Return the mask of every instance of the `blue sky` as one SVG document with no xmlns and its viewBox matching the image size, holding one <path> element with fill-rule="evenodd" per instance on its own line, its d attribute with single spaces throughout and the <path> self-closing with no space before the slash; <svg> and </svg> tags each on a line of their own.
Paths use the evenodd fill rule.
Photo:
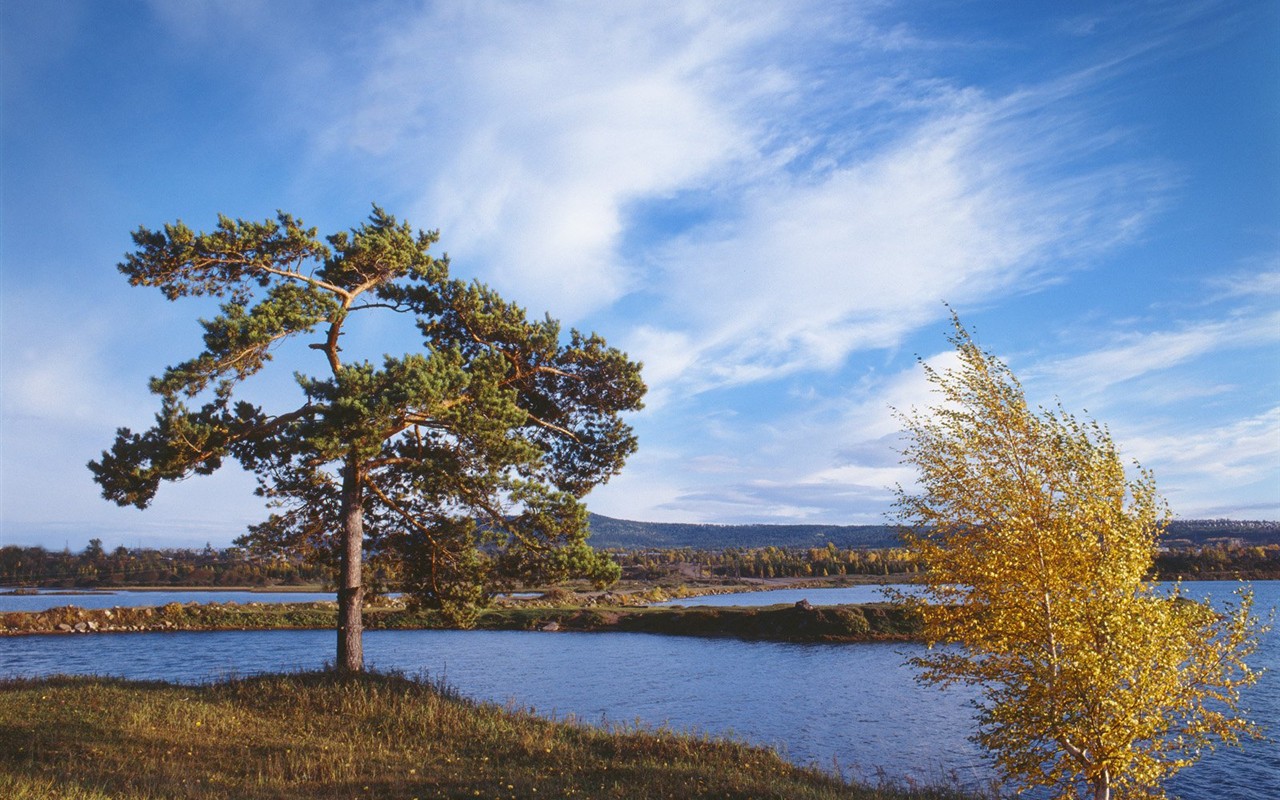
<svg viewBox="0 0 1280 800">
<path fill-rule="evenodd" d="M 232 468 L 163 488 L 151 510 L 119 509 L 100 498 L 84 465 L 110 443 L 116 426 L 146 427 L 156 407 L 146 379 L 199 350 L 198 317 L 212 308 L 129 287 L 115 269 L 136 227 L 179 219 L 208 228 L 219 213 L 260 220 L 284 208 L 327 233 L 359 224 L 375 201 L 420 228 L 438 228 L 457 275 L 482 279 L 530 310 L 600 334 L 646 364 L 649 404 L 633 421 L 642 445 L 622 474 L 587 498 L 596 513 L 651 521 L 883 523 L 894 484 L 912 481 L 896 457 L 894 408 L 930 403 L 916 356 L 946 365 L 947 301 L 985 346 L 1008 361 L 1034 399 L 1106 422 L 1126 455 L 1151 468 L 1177 516 L 1280 519 L 1280 5 L 1270 2 L 614 2 L 57 2 L 7 0 L 0 8 L 0 171 L 0 542 L 79 547 L 95 535 L 110 545 L 225 545 L 263 514 L 250 477 Z M 387 328 L 367 335 L 371 357 L 415 348 L 413 333 Z"/>
</svg>

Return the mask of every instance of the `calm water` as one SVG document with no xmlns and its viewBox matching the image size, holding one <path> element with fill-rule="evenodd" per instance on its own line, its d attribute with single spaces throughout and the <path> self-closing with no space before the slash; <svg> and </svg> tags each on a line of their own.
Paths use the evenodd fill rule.
<svg viewBox="0 0 1280 800">
<path fill-rule="evenodd" d="M 113 590 L 70 593 L 53 590 L 43 590 L 33 595 L 0 593 L 0 612 L 25 611 L 40 611 L 68 605 L 94 609 L 121 607 L 161 606 L 171 602 L 228 603 L 276 603 L 330 601 L 335 599 L 334 593 L 226 590 L 182 590 L 160 591 Z M 672 601 L 658 605 L 766 605 L 780 603 L 793 603 L 806 598 L 814 605 L 878 602 L 885 601 L 880 585 L 861 585 L 851 587 L 832 589 L 777 590 L 706 596 Z M 511 598 L 535 597 L 538 593 L 512 593 Z M 908 588 L 903 585 L 896 585 L 892 588 Z"/>
<path fill-rule="evenodd" d="M 793 604 L 805 599 L 814 606 L 884 602 L 888 599 L 883 592 L 887 589 L 910 591 L 912 587 L 906 584 L 878 585 L 874 583 L 840 588 L 821 588 L 789 589 L 710 595 L 673 600 L 655 604 L 661 606 L 760 606 L 778 604 Z"/>
<path fill-rule="evenodd" d="M 160 591 L 113 590 L 69 594 L 57 591 L 42 591 L 33 595 L 0 594 L 0 612 L 23 611 L 41 611 L 56 607 L 72 605 L 82 608 L 95 609 L 126 607 L 160 606 L 173 602 L 225 603 L 232 602 L 243 604 L 252 602 L 275 603 L 330 601 L 335 599 L 334 592 L 298 592 L 230 590 L 186 590 Z"/>
<path fill-rule="evenodd" d="M 966 783 L 979 784 L 989 775 L 978 750 L 966 740 L 974 725 L 968 692 L 917 686 L 903 660 L 919 650 L 914 644 L 800 645 L 624 634 L 415 631 L 378 631 L 365 634 L 368 665 L 444 678 L 466 696 L 536 709 L 547 716 L 573 716 L 588 722 L 663 724 L 774 745 L 793 761 L 840 769 L 847 775 L 875 779 L 877 767 L 890 777 L 928 779 L 954 774 Z M 317 668 L 333 657 L 334 633 L 325 631 L 283 631 L 35 636 L 0 638 L 0 676 L 88 673 L 192 681 L 257 672 Z M 1245 750 L 1216 751 L 1180 776 L 1170 787 L 1183 799 L 1222 797 L 1266 800 L 1280 796 L 1280 756 L 1273 744 L 1252 744 Z M 1252 663 L 1272 669 L 1246 698 L 1256 718 L 1280 734 L 1280 637 L 1271 633 Z M 1263 582 L 1255 586 L 1261 609 L 1280 603 L 1280 582 Z M 1235 584 L 1188 584 L 1189 594 L 1227 596 Z"/>
<path fill-rule="evenodd" d="M 0 594 L 0 612 L 27 611 L 41 611 L 56 607 L 72 605 L 82 608 L 95 609 L 125 607 L 161 606 L 171 602 L 186 603 L 297 603 L 337 600 L 334 592 L 279 591 L 257 590 L 182 590 L 114 590 L 74 593 L 58 590 L 40 590 L 38 594 L 30 595 Z M 517 592 L 498 596 L 520 599 L 540 596 L 537 592 Z M 387 597 L 398 597 L 401 593 L 391 592 Z"/>
</svg>

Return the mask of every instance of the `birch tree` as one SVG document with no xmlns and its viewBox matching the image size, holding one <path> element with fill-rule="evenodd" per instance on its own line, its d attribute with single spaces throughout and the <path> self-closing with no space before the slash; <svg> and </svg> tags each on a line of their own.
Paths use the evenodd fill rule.
<svg viewBox="0 0 1280 800">
<path fill-rule="evenodd" d="M 1161 783 L 1217 743 L 1235 744 L 1260 732 L 1239 709 L 1240 691 L 1258 677 L 1246 662 L 1262 629 L 1251 611 L 1251 594 L 1244 590 L 1224 613 L 1188 599 L 1178 587 L 1158 587 L 1146 581 L 1168 513 L 1150 472 L 1136 466 L 1131 478 L 1106 427 L 1077 419 L 1061 409 L 1033 411 L 1009 367 L 977 345 L 958 320 L 953 318 L 959 366 L 943 372 L 923 365 L 938 401 L 930 410 L 900 413 L 907 436 L 903 462 L 916 468 L 919 483 L 915 491 L 898 490 L 897 510 L 911 550 L 928 564 L 920 597 L 907 600 L 922 614 L 929 653 L 914 660 L 926 682 L 980 686 L 980 726 L 975 740 L 992 753 L 1004 780 L 1020 787 L 1049 786 L 1062 798 L 1164 798 Z"/>
</svg>

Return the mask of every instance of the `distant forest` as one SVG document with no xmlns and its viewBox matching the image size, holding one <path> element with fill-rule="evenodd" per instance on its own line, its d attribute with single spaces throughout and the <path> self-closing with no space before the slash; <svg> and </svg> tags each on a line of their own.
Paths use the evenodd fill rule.
<svg viewBox="0 0 1280 800">
<path fill-rule="evenodd" d="M 616 551 L 613 556 L 623 568 L 624 578 L 640 581 L 670 580 L 675 577 L 733 580 L 738 579 L 771 579 L 840 578 L 846 576 L 874 576 L 895 579 L 909 579 L 925 567 L 904 548 L 840 548 L 830 544 L 823 548 L 731 548 L 715 551 L 688 548 Z M 1157 555 L 1151 577 L 1158 579 L 1228 579 L 1267 580 L 1280 579 L 1280 545 L 1207 544 L 1164 550 Z"/>
<path fill-rule="evenodd" d="M 849 575 L 909 576 L 923 569 L 899 543 L 893 528 L 886 526 L 756 525 L 699 525 L 631 522 L 591 515 L 592 545 L 611 551 L 629 580 L 655 580 L 680 576 L 731 579 L 839 577 Z M 96 538 L 80 553 L 10 545 L 0 548 L 0 588 L 33 587 L 54 588 L 274 586 L 330 585 L 334 578 L 330 566 L 291 558 L 259 556 L 239 548 L 168 549 L 116 548 L 108 552 Z M 1209 520 L 1173 522 L 1154 570 L 1158 577 L 1280 579 L 1280 522 Z M 382 574 L 367 576 L 375 589 L 393 589 Z"/>
<path fill-rule="evenodd" d="M 798 548 L 825 547 L 829 542 L 840 548 L 893 548 L 901 545 L 896 528 L 890 525 L 775 525 L 769 524 L 729 525 L 636 522 L 591 514 L 591 544 L 598 548 L 629 550 L 652 548 L 691 548 L 705 550 L 718 550 L 726 548 Z M 1227 544 L 1259 545 L 1280 544 L 1280 521 L 1201 520 L 1176 520 L 1167 529 L 1163 542 L 1170 547 Z"/>
<path fill-rule="evenodd" d="M 49 551 L 41 547 L 6 546 L 0 549 L 0 587 L 95 588 L 138 586 L 280 586 L 325 584 L 333 580 L 329 566 L 282 558 L 257 558 L 239 548 L 220 550 L 207 546 L 203 549 L 152 549 L 119 547 L 109 552 L 95 539 L 81 552 Z"/>
</svg>

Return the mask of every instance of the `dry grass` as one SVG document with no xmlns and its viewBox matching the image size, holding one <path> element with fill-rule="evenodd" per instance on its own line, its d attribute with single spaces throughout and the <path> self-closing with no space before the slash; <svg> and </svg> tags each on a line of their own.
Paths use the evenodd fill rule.
<svg viewBox="0 0 1280 800">
<path fill-rule="evenodd" d="M 0 796 L 11 798 L 67 798 L 77 800 L 176 798 L 718 798 L 958 798 L 943 790 L 906 791 L 850 786 L 820 771 L 794 767 L 766 749 L 660 731 L 605 731 L 467 701 L 425 683 L 397 676 L 367 675 L 345 678 L 327 672 L 266 676 L 194 687 L 93 678 L 59 678 L 0 682 Z"/>
</svg>

